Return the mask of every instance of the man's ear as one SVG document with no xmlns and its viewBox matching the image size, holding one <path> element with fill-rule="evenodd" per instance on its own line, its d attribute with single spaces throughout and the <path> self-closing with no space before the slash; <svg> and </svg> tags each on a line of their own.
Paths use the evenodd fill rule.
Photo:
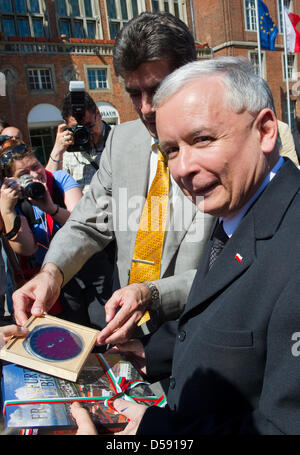
<svg viewBox="0 0 300 455">
<path fill-rule="evenodd" d="M 264 108 L 258 115 L 256 119 L 256 126 L 260 134 L 260 142 L 262 151 L 267 154 L 272 152 L 275 146 L 278 134 L 278 130 L 277 119 L 274 112 L 268 108 Z"/>
</svg>

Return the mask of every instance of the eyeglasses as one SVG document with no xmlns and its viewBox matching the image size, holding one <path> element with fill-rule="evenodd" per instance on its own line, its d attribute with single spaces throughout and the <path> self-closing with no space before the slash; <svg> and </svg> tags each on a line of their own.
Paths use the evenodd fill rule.
<svg viewBox="0 0 300 455">
<path fill-rule="evenodd" d="M 28 150 L 26 144 L 19 144 L 11 150 L 6 153 L 3 154 L 0 159 L 0 163 L 2 172 L 4 172 L 5 168 L 5 167 L 10 160 L 12 159 L 15 154 L 25 154 Z"/>
</svg>

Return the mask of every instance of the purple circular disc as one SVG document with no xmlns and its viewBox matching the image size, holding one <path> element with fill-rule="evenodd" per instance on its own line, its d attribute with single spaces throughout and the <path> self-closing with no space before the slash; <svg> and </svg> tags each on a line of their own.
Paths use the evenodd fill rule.
<svg viewBox="0 0 300 455">
<path fill-rule="evenodd" d="M 32 330 L 32 331 L 26 339 L 25 347 L 29 353 L 44 360 L 51 361 L 65 361 L 74 358 L 82 352 L 83 344 L 82 340 L 79 335 L 67 329 L 58 326 L 42 325 Z"/>
</svg>

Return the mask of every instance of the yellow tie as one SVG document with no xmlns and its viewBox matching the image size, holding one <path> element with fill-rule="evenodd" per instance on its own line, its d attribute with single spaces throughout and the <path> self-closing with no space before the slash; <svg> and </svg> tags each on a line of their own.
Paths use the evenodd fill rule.
<svg viewBox="0 0 300 455">
<path fill-rule="evenodd" d="M 129 284 L 139 282 L 156 280 L 160 278 L 161 258 L 163 247 L 164 238 L 167 215 L 169 187 L 169 171 L 163 156 L 157 148 L 158 156 L 157 171 L 147 196 L 140 221 L 136 239 L 130 274 Z M 148 310 L 137 324 L 140 325 L 150 319 Z M 153 149 L 158 147 L 154 144 Z"/>
</svg>

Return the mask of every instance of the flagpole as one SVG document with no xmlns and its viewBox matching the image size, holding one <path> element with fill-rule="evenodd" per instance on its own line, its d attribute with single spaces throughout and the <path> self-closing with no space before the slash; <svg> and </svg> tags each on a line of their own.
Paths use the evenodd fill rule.
<svg viewBox="0 0 300 455">
<path fill-rule="evenodd" d="M 281 4 L 283 23 L 284 43 L 284 49 L 285 69 L 286 86 L 287 98 L 287 112 L 288 124 L 291 129 L 291 117 L 290 104 L 289 85 L 288 68 L 287 47 L 286 27 L 285 16 L 284 4 L 284 0 L 281 0 Z"/>
<path fill-rule="evenodd" d="M 260 34 L 259 19 L 258 8 L 258 4 L 257 0 L 255 0 L 256 19 L 257 27 L 257 37 L 258 51 L 258 55 L 259 69 L 260 77 L 263 77 L 262 70 L 261 50 Z"/>
</svg>

